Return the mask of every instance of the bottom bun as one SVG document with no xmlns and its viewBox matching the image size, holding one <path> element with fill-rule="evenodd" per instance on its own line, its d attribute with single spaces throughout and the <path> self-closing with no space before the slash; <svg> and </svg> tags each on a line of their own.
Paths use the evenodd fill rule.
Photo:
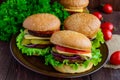
<svg viewBox="0 0 120 80">
<path fill-rule="evenodd" d="M 78 68 L 77 70 L 76 68 L 76 70 L 71 67 L 67 65 L 59 66 L 53 66 L 55 70 L 56 70 L 63 73 L 79 73 L 87 71 L 91 69 L 93 65 L 92 63 L 89 63 L 88 67 L 84 68 L 86 67 L 80 65 Z"/>
</svg>

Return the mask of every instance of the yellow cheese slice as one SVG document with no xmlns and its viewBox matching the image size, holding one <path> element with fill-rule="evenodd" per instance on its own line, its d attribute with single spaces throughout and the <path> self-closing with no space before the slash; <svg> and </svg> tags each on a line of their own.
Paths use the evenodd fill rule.
<svg viewBox="0 0 120 80">
<path fill-rule="evenodd" d="M 77 12 L 83 12 L 85 10 L 81 9 L 75 9 L 77 10 L 73 9 L 75 10 L 65 8 L 64 10 L 68 11 Z"/>
<path fill-rule="evenodd" d="M 73 53 L 64 52 L 64 51 L 57 50 L 57 51 L 59 54 L 70 55 L 70 54 L 73 55 Z M 90 58 L 92 58 L 92 54 L 91 53 L 88 53 L 84 54 L 76 54 L 82 56 L 86 56 Z"/>
<path fill-rule="evenodd" d="M 75 53 L 70 53 L 58 50 L 53 47 L 52 50 L 59 53 L 60 54 L 61 54 L 69 56 L 73 56 L 74 54 Z M 88 53 L 84 54 L 78 54 L 76 55 L 83 56 L 87 57 L 92 58 L 92 53 Z"/>
</svg>

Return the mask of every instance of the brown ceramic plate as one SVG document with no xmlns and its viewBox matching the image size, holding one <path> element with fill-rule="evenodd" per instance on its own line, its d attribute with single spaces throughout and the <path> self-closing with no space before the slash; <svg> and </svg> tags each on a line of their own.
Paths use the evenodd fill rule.
<svg viewBox="0 0 120 80">
<path fill-rule="evenodd" d="M 56 71 L 51 67 L 53 66 L 46 66 L 44 63 L 44 59 L 41 57 L 30 56 L 32 57 L 29 56 L 29 57 L 25 55 L 24 56 L 18 48 L 17 49 L 16 42 L 16 38 L 17 34 L 13 36 L 11 40 L 10 47 L 13 57 L 21 64 L 25 67 L 35 72 L 45 75 L 53 77 L 69 78 L 81 77 L 84 76 L 89 75 L 95 72 L 101 68 L 102 68 L 102 66 L 106 63 L 108 56 L 108 49 L 106 45 L 106 44 L 101 45 L 100 50 L 102 54 L 102 60 L 99 64 L 88 71 L 82 73 L 72 74 L 61 73 Z"/>
</svg>

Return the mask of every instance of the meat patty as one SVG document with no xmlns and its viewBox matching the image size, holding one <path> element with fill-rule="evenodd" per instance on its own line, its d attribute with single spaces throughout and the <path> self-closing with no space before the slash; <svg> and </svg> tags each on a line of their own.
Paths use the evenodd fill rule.
<svg viewBox="0 0 120 80">
<path fill-rule="evenodd" d="M 81 63 L 85 61 L 85 58 L 82 57 L 78 55 L 68 56 L 63 55 L 55 52 L 52 52 L 52 54 L 55 60 L 62 62 L 65 60 L 69 60 L 69 63 L 73 63 L 78 62 L 76 63 Z"/>
<path fill-rule="evenodd" d="M 49 46 L 54 46 L 51 44 L 28 44 L 30 45 L 25 45 L 26 47 L 33 48 L 45 48 Z"/>
<path fill-rule="evenodd" d="M 32 35 L 40 37 L 49 37 L 56 31 L 34 31 L 28 30 L 28 32 Z"/>
</svg>

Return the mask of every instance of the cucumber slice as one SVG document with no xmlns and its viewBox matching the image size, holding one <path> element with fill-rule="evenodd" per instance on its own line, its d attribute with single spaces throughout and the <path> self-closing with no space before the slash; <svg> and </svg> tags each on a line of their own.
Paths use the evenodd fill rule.
<svg viewBox="0 0 120 80">
<path fill-rule="evenodd" d="M 32 42 L 30 43 L 35 44 L 50 44 L 50 41 L 43 40 L 39 40 L 37 39 L 35 40 L 36 39 L 30 41 Z"/>
</svg>

